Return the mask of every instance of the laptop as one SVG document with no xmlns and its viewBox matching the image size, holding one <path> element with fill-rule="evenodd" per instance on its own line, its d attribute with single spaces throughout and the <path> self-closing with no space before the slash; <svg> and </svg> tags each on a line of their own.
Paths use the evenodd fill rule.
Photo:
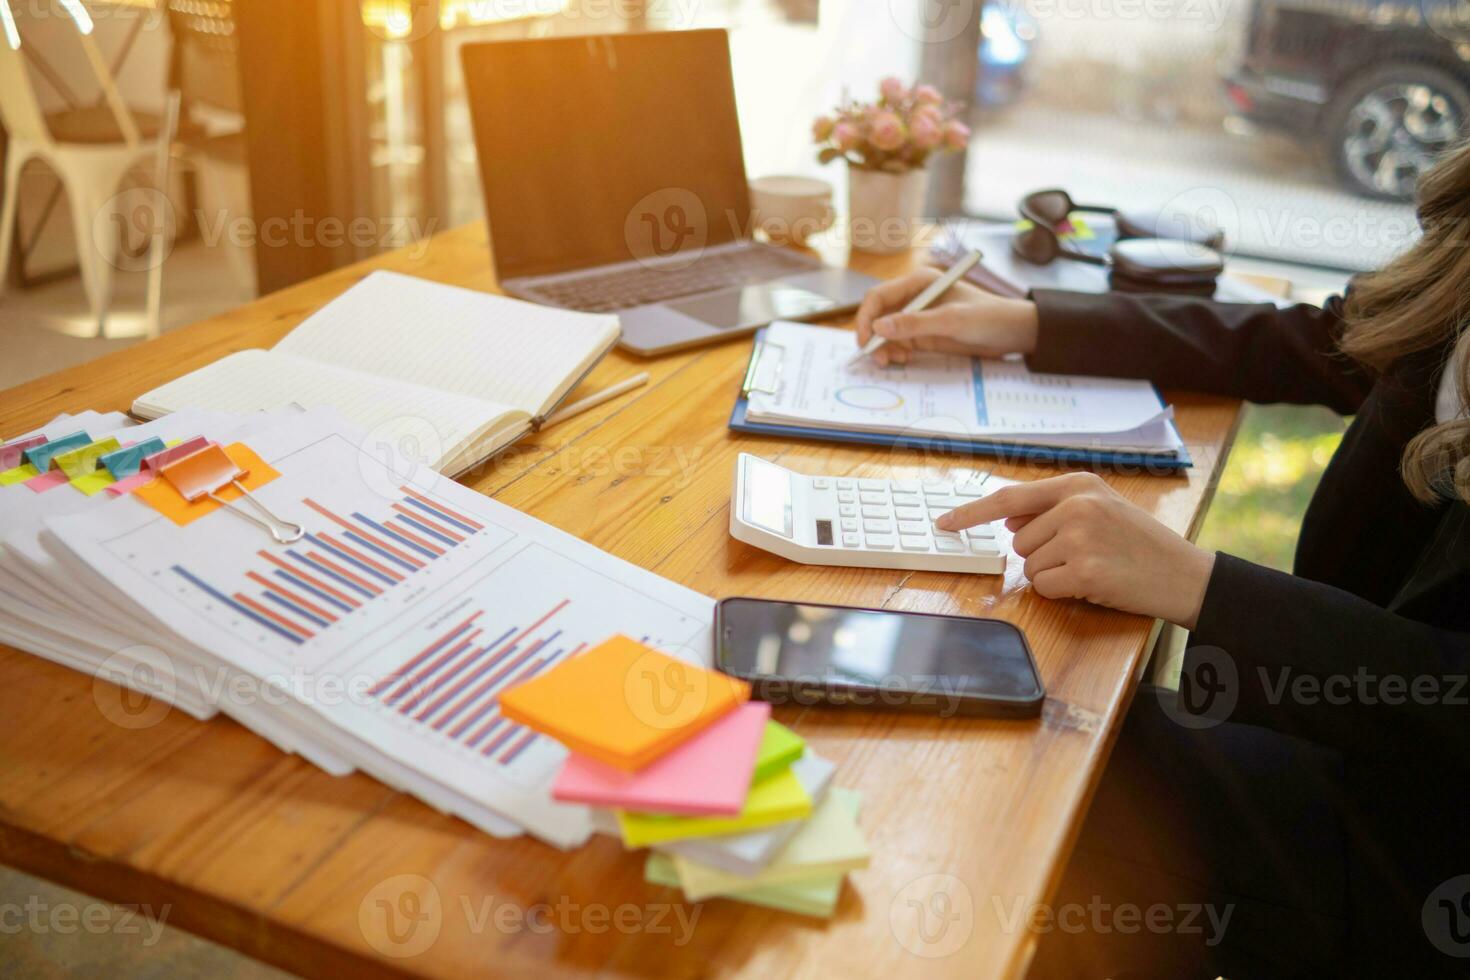
<svg viewBox="0 0 1470 980">
<path fill-rule="evenodd" d="M 500 287 L 522 299 L 576 310 L 617 313 L 622 323 L 622 347 L 649 356 L 747 334 L 774 320 L 809 320 L 853 309 L 876 280 L 820 261 L 803 253 L 754 241 L 727 35 L 721 29 L 475 43 L 462 47 L 462 61 L 479 158 L 493 262 Z"/>
</svg>

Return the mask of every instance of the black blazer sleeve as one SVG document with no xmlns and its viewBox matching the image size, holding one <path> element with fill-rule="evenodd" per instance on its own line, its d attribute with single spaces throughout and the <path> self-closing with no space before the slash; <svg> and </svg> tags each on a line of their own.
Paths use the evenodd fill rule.
<svg viewBox="0 0 1470 980">
<path fill-rule="evenodd" d="M 1037 289 L 1030 294 L 1038 309 L 1040 326 L 1037 351 L 1027 358 L 1030 367 L 1039 372 L 1145 378 L 1163 386 L 1232 396 L 1254 401 L 1325 405 L 1342 414 L 1355 413 L 1374 383 L 1370 373 L 1336 349 L 1343 325 L 1341 297 L 1334 297 L 1321 308 L 1301 304 L 1282 310 L 1270 304 L 1223 304 L 1196 297 L 1115 293 L 1093 294 Z"/>
<path fill-rule="evenodd" d="M 1341 589 L 1270 569 L 1219 553 L 1184 666 L 1187 673 L 1206 656 L 1215 662 L 1211 682 L 1223 692 L 1219 654 L 1198 649 L 1204 645 L 1222 651 L 1233 672 L 1238 699 L 1227 719 L 1269 728 L 1362 755 L 1389 758 L 1402 755 L 1407 745 L 1433 746 L 1436 752 L 1470 751 L 1470 725 L 1466 725 L 1470 670 L 1470 633 L 1442 629 L 1400 616 Z"/>
</svg>

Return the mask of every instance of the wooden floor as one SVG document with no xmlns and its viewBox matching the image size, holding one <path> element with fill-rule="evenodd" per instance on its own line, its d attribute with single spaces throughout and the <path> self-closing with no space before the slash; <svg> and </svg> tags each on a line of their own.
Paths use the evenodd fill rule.
<svg viewBox="0 0 1470 980">
<path fill-rule="evenodd" d="M 498 842 L 362 775 L 333 779 L 222 718 L 203 724 L 174 713 L 150 728 L 128 731 L 105 720 L 91 679 L 20 652 L 0 648 L 0 861 L 118 902 L 172 902 L 174 923 L 300 974 L 506 974 L 1012 976 L 1023 972 L 1035 937 L 1011 925 L 1011 909 L 1049 900 L 1137 680 L 1155 623 L 1077 603 L 1044 601 L 1029 591 L 1015 559 L 1004 578 L 796 566 L 730 539 L 728 505 L 735 455 L 748 450 L 804 471 L 882 477 L 956 476 L 993 465 L 983 460 L 735 436 L 725 425 L 749 355 L 748 340 L 647 361 L 615 353 L 592 375 L 587 392 L 647 369 L 652 385 L 531 438 L 463 481 L 630 561 L 712 596 L 753 595 L 1009 619 L 1026 629 L 1050 695 L 1041 721 L 1013 722 L 915 717 L 854 710 L 782 708 L 777 714 L 838 765 L 837 783 L 863 793 L 862 823 L 876 854 L 871 868 L 851 876 L 834 921 L 820 922 L 724 901 L 688 906 L 677 892 L 643 883 L 643 858 L 602 837 L 567 855 L 527 838 Z M 9 391 L 0 402 L 0 434 L 32 429 L 60 411 L 126 409 L 135 395 L 233 350 L 270 345 L 323 302 L 375 267 L 493 290 L 484 230 L 478 224 L 441 235 L 423 254 L 395 253 L 306 283 L 163 338 Z M 1235 400 L 1168 392 L 1197 466 L 1182 476 L 1106 473 L 1113 485 L 1181 534 L 1195 531 L 1240 414 Z M 854 262 L 876 275 L 896 274 L 911 258 Z M 1000 466 L 1003 475 L 1030 479 L 1055 472 L 1038 466 Z M 400 927 L 382 925 L 387 908 L 401 911 Z M 513 927 L 514 912 L 547 906 Z"/>
</svg>

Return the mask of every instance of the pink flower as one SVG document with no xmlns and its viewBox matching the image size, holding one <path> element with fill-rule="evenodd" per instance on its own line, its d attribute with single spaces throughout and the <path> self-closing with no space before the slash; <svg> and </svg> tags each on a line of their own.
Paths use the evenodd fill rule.
<svg viewBox="0 0 1470 980">
<path fill-rule="evenodd" d="M 924 84 L 918 86 L 915 90 L 915 98 L 921 105 L 938 106 L 944 102 L 942 94 L 932 85 Z"/>
<path fill-rule="evenodd" d="M 937 121 L 928 114 L 916 114 L 910 124 L 910 133 L 914 143 L 919 148 L 925 150 L 931 150 L 938 146 L 944 137 L 943 131 Z"/>
<path fill-rule="evenodd" d="M 813 136 L 816 142 L 821 143 L 826 142 L 832 135 L 835 128 L 836 124 L 832 118 L 827 116 L 820 116 L 813 122 L 812 129 Z"/>
<path fill-rule="evenodd" d="M 969 127 L 957 121 L 950 121 L 944 128 L 943 135 L 946 146 L 952 149 L 963 149 L 969 142 L 971 135 Z"/>
<path fill-rule="evenodd" d="M 878 149 L 891 152 L 898 149 L 904 144 L 906 136 L 903 125 L 898 116 L 891 112 L 881 111 L 871 116 L 869 138 Z"/>
<path fill-rule="evenodd" d="M 860 140 L 860 132 L 857 126 L 849 122 L 844 121 L 836 124 L 833 129 L 832 138 L 837 148 L 845 152 L 852 150 L 857 146 Z"/>
<path fill-rule="evenodd" d="M 880 81 L 880 92 L 884 101 L 891 105 L 895 105 L 902 101 L 908 94 L 908 90 L 902 81 L 896 77 L 889 76 Z"/>
</svg>

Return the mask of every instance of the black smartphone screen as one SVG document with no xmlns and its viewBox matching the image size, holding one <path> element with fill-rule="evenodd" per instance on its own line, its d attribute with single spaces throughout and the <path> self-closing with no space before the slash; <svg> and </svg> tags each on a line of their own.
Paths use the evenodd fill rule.
<svg viewBox="0 0 1470 980">
<path fill-rule="evenodd" d="M 721 670 L 755 682 L 759 697 L 761 679 L 811 685 L 865 689 L 897 695 L 906 692 L 1023 703 L 1039 700 L 1045 693 L 1023 634 L 1011 624 L 996 620 L 881 611 L 750 599 L 727 599 L 720 603 L 715 662 Z"/>
</svg>

